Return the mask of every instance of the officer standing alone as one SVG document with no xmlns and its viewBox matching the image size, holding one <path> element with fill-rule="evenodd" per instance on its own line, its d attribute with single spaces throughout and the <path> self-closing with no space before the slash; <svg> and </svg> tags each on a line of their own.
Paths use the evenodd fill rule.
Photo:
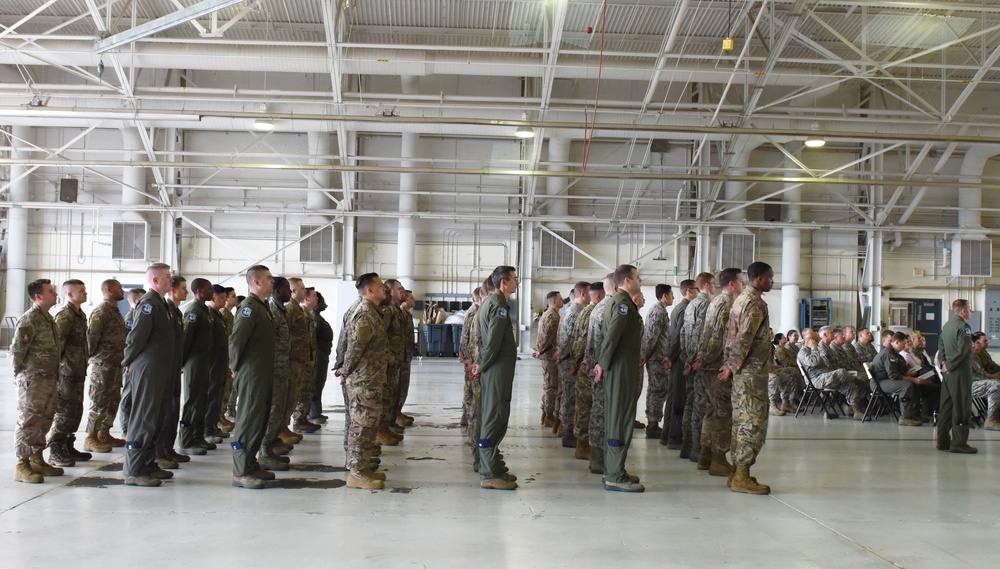
<svg viewBox="0 0 1000 569">
<path fill-rule="evenodd" d="M 944 378 L 941 390 L 940 405 L 936 436 L 936 446 L 938 450 L 966 454 L 976 454 L 977 448 L 967 445 L 971 413 L 972 355 L 972 332 L 967 322 L 971 315 L 971 310 L 968 300 L 958 299 L 952 303 L 953 315 L 943 329 L 941 335 L 941 359 Z"/>
</svg>

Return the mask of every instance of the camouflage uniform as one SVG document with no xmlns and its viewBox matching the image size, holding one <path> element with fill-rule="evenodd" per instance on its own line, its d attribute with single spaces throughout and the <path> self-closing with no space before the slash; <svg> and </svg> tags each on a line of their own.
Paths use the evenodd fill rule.
<svg viewBox="0 0 1000 569">
<path fill-rule="evenodd" d="M 541 402 L 541 409 L 546 417 L 554 419 L 555 405 L 558 392 L 558 384 L 559 378 L 556 357 L 559 324 L 560 318 L 557 309 L 550 307 L 539 317 L 536 341 L 536 348 L 543 372 L 543 392 Z"/>
<path fill-rule="evenodd" d="M 588 373 L 584 373 L 581 368 L 586 354 L 586 347 L 590 329 L 590 323 L 597 309 L 601 305 L 592 303 L 583 309 L 578 317 L 574 328 L 571 360 L 577 371 L 575 375 L 572 389 L 574 404 L 570 410 L 572 415 L 572 431 L 566 430 L 567 435 L 570 431 L 578 438 L 587 438 L 593 397 L 593 391 Z"/>
<path fill-rule="evenodd" d="M 344 363 L 344 358 L 347 348 L 347 327 L 354 312 L 360 305 L 363 299 L 359 296 L 355 300 L 345 312 L 342 318 L 342 325 L 339 332 L 335 355 L 335 362 L 333 366 L 333 370 L 342 370 Z M 349 432 L 351 424 L 351 420 L 348 391 L 345 379 L 343 375 L 340 376 L 344 407 L 345 421 L 343 442 L 345 453 L 348 447 Z"/>
<path fill-rule="evenodd" d="M 204 436 L 206 428 L 205 419 L 213 358 L 214 321 L 212 309 L 202 302 L 197 300 L 190 303 L 184 315 L 183 335 L 184 372 L 182 402 L 178 445 L 186 449 L 192 449 L 205 442 Z"/>
<path fill-rule="evenodd" d="M 291 365 L 289 359 L 291 345 L 286 307 L 272 297 L 268 297 L 268 306 L 273 324 L 273 330 L 275 350 L 273 383 L 271 389 L 270 409 L 264 434 L 261 445 L 262 452 L 266 457 L 271 455 L 271 446 L 277 439 L 280 432 L 287 423 L 285 412 L 291 382 L 293 381 Z"/>
<path fill-rule="evenodd" d="M 290 349 L 289 360 L 291 371 L 291 377 L 285 406 L 283 427 L 288 425 L 306 380 L 305 374 L 309 363 L 309 346 L 307 340 L 308 327 L 304 308 L 293 299 L 285 304 L 290 338 Z"/>
<path fill-rule="evenodd" d="M 852 344 L 853 347 L 858 360 L 862 363 L 871 363 L 877 354 L 877 350 L 872 341 L 866 345 L 861 343 L 859 339 L 855 339 Z"/>
<path fill-rule="evenodd" d="M 56 323 L 50 314 L 33 305 L 21 318 L 16 325 L 10 350 L 18 393 L 18 418 L 15 435 L 15 447 L 17 458 L 23 460 L 28 459 L 30 455 L 45 448 L 46 436 L 52 423 L 55 410 L 56 393 L 60 370 L 59 354 L 62 350 Z"/>
<path fill-rule="evenodd" d="M 991 374 L 995 374 L 1000 373 L 1000 366 L 996 363 L 985 349 L 973 353 L 974 358 L 986 373 Z"/>
<path fill-rule="evenodd" d="M 669 330 L 670 321 L 666 306 L 658 299 L 649 310 L 644 320 L 644 331 L 641 350 L 641 356 L 646 360 L 646 371 L 649 378 L 647 389 L 645 415 L 649 426 L 658 425 L 663 418 L 664 404 L 666 400 L 669 372 L 663 361 L 668 358 Z"/>
<path fill-rule="evenodd" d="M 774 352 L 774 359 L 775 367 L 769 375 L 769 396 L 773 405 L 780 408 L 783 404 L 793 406 L 793 401 L 798 401 L 804 385 L 803 380 L 795 362 L 795 355 L 793 350 L 788 348 L 787 343 L 785 347 L 775 347 Z"/>
<path fill-rule="evenodd" d="M 124 351 L 126 335 L 126 323 L 116 304 L 105 300 L 90 314 L 87 341 L 90 354 L 90 383 L 89 396 L 91 403 L 86 430 L 88 434 L 96 436 L 101 429 L 110 429 L 120 402 L 122 389 L 122 371 L 121 363 Z"/>
<path fill-rule="evenodd" d="M 414 341 L 414 333 L 413 314 L 407 309 L 400 307 L 401 317 L 401 322 L 403 326 L 404 348 L 405 348 L 403 364 L 400 369 L 400 378 L 396 408 L 396 415 L 400 413 L 407 398 L 409 389 L 411 373 L 411 365 L 413 357 L 417 354 Z M 464 335 L 464 325 L 463 327 L 463 337 Z"/>
<path fill-rule="evenodd" d="M 850 357 L 844 348 L 835 342 L 831 342 L 829 346 L 833 362 L 838 366 L 849 371 L 853 371 L 860 376 L 860 373 Z"/>
<path fill-rule="evenodd" d="M 751 285 L 746 287 L 734 302 L 729 320 L 725 351 L 725 363 L 733 371 L 732 388 L 732 447 L 731 456 L 733 465 L 748 467 L 754 464 L 765 441 L 768 418 L 767 383 L 767 370 L 771 360 L 768 305 L 761 298 L 761 291 Z"/>
<path fill-rule="evenodd" d="M 813 385 L 819 389 L 833 389 L 839 391 L 846 397 L 848 404 L 855 406 L 860 406 L 867 391 L 867 386 L 862 387 L 859 383 L 847 370 L 837 368 L 825 358 L 822 351 L 819 347 L 822 342 L 815 348 L 810 348 L 803 346 L 798 355 L 797 359 Z"/>
<path fill-rule="evenodd" d="M 671 362 L 672 366 L 669 372 L 666 397 L 664 405 L 664 427 L 661 434 L 661 443 L 669 445 L 682 445 L 684 436 L 683 417 L 685 411 L 686 397 L 686 379 L 683 362 L 681 358 L 681 332 L 683 327 L 685 311 L 690 302 L 687 298 L 683 298 L 674 308 L 671 313 L 666 352 Z"/>
<path fill-rule="evenodd" d="M 400 369 L 405 358 L 405 344 L 406 340 L 401 320 L 402 312 L 401 308 L 394 304 L 382 307 L 383 320 L 388 339 L 388 358 L 385 381 L 383 382 L 382 401 L 382 422 L 394 422 L 393 414 L 398 394 Z"/>
<path fill-rule="evenodd" d="M 480 457 L 478 446 L 481 424 L 480 412 L 482 399 L 482 388 L 481 377 L 472 376 L 471 383 L 472 397 L 468 419 L 469 427 L 469 439 L 473 456 L 473 469 L 478 472 Z M 481 303 L 477 310 L 475 319 L 469 339 L 470 345 L 470 373 L 472 365 L 478 363 L 480 355 L 480 346 L 482 331 L 479 319 L 479 311 L 482 307 Z"/>
<path fill-rule="evenodd" d="M 379 307 L 363 298 L 357 309 L 352 312 L 347 326 L 346 345 L 342 370 L 346 381 L 351 420 L 348 436 L 347 467 L 355 476 L 362 476 L 367 472 L 371 452 L 375 445 L 376 432 L 383 413 L 381 408 L 388 355 L 388 337 Z"/>
<path fill-rule="evenodd" d="M 724 290 L 710 303 L 705 316 L 705 323 L 699 344 L 697 359 L 701 361 L 700 380 L 706 395 L 701 442 L 702 451 L 708 450 L 718 456 L 724 456 L 730 449 L 733 413 L 732 406 L 732 382 L 719 380 L 719 374 L 724 361 L 724 349 L 727 338 L 729 320 L 734 298 L 730 291 Z M 770 362 L 770 347 L 767 356 L 766 364 Z M 766 378 L 767 365 L 764 370 Z"/>
<path fill-rule="evenodd" d="M 698 373 L 693 370 L 686 377 L 686 399 L 683 420 L 683 431 L 682 455 L 687 448 L 693 457 L 700 452 L 701 433 L 705 400 L 705 392 Z M 697 351 L 705 321 L 705 315 L 712 298 L 704 293 L 699 293 L 697 297 L 690 302 L 684 311 L 684 321 L 681 331 L 680 360 L 681 366 L 685 363 L 693 365 L 697 357 Z"/>
<path fill-rule="evenodd" d="M 592 451 L 602 452 L 606 443 L 606 431 L 605 427 L 606 415 L 606 405 L 604 385 L 594 381 L 595 375 L 594 366 L 597 362 L 599 350 L 603 341 L 604 333 L 605 308 L 611 296 L 606 296 L 595 307 L 590 316 L 586 345 L 584 351 L 584 361 L 587 365 L 588 369 L 585 379 L 588 384 L 588 389 L 592 395 L 592 403 L 590 411 L 588 430 L 583 432 L 588 435 Z M 598 461 L 602 460 L 599 456 Z"/>
<path fill-rule="evenodd" d="M 88 359 L 87 332 L 87 318 L 80 308 L 68 301 L 56 315 L 55 320 L 60 338 L 61 352 L 54 418 L 48 441 L 48 445 L 58 444 L 70 439 L 80 426 L 83 414 L 84 385 L 86 380 Z"/>
<path fill-rule="evenodd" d="M 570 414 L 570 409 L 575 409 L 575 399 L 573 399 L 572 388 L 575 384 L 575 378 L 571 371 L 573 366 L 572 359 L 574 355 L 572 349 L 573 333 L 576 321 L 583 309 L 578 303 L 574 302 L 568 306 L 560 320 L 558 336 L 558 350 L 559 360 L 558 365 L 560 381 L 557 397 L 557 407 L 559 418 L 566 434 L 572 433 L 572 418 Z"/>
<path fill-rule="evenodd" d="M 473 391 L 474 379 L 471 372 L 475 359 L 475 345 L 470 341 L 476 324 L 476 314 L 480 306 L 473 304 L 467 312 L 464 323 L 460 342 L 459 357 L 464 365 L 463 406 L 463 418 L 465 423 L 471 423 L 473 419 Z"/>
<path fill-rule="evenodd" d="M 1000 380 L 990 378 L 986 369 L 982 366 L 980 358 L 976 357 L 979 353 L 984 353 L 985 349 L 978 352 L 973 352 L 973 357 L 971 362 L 972 370 L 971 398 L 987 398 L 987 419 L 995 421 L 1000 421 Z"/>
<path fill-rule="evenodd" d="M 293 418 L 298 421 L 308 421 L 308 416 L 316 389 L 315 376 L 315 369 L 317 362 L 317 349 L 316 322 L 312 311 L 303 309 L 306 326 L 306 341 L 308 353 L 298 400 L 294 404 Z"/>
<path fill-rule="evenodd" d="M 234 376 L 230 366 L 229 372 L 226 377 L 221 396 L 221 405 L 224 407 L 220 409 L 221 414 L 229 418 L 234 418 L 236 413 L 236 403 L 237 405 L 236 391 L 233 386 Z M 231 337 L 233 331 L 234 319 L 232 312 L 224 308 L 220 312 L 225 329 L 227 338 Z"/>
</svg>

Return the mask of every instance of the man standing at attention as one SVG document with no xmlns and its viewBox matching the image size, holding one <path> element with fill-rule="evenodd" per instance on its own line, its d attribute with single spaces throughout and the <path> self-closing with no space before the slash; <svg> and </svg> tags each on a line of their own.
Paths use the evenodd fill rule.
<svg viewBox="0 0 1000 569">
<path fill-rule="evenodd" d="M 126 322 L 116 304 L 125 298 L 121 283 L 113 278 L 103 282 L 101 287 L 104 299 L 90 315 L 88 327 L 88 348 L 90 355 L 90 394 L 91 406 L 86 428 L 87 435 L 83 446 L 85 451 L 102 453 L 111 452 L 112 447 L 124 447 L 125 441 L 111 437 L 110 430 L 121 398 L 122 384 L 121 362 L 124 351 L 126 334 Z"/>
<path fill-rule="evenodd" d="M 730 316 L 725 352 L 725 362 L 718 376 L 721 381 L 732 381 L 732 401 L 733 417 L 731 459 L 735 470 L 729 483 L 732 491 L 759 495 L 769 494 L 770 488 L 750 476 L 750 468 L 755 462 L 762 448 L 766 435 L 768 416 L 768 371 L 771 360 L 771 338 L 767 305 L 761 297 L 773 288 L 773 270 L 767 263 L 755 262 L 748 267 L 747 273 L 750 283 L 734 302 Z"/>
<path fill-rule="evenodd" d="M 235 375 L 234 384 L 238 396 L 237 418 L 231 446 L 233 450 L 233 487 L 260 489 L 265 487 L 264 480 L 274 478 L 273 473 L 263 471 L 256 460 L 270 412 L 272 384 L 274 375 L 275 347 L 274 324 L 268 307 L 263 299 L 272 293 L 273 279 L 269 269 L 262 265 L 255 265 L 247 270 L 248 295 L 238 308 L 229 342 L 230 363 Z"/>
<path fill-rule="evenodd" d="M 660 283 L 655 288 L 656 300 L 645 317 L 641 354 L 646 363 L 646 370 L 649 377 L 646 398 L 646 438 L 661 439 L 662 433 L 659 423 L 663 416 L 664 405 L 667 395 L 667 386 L 671 363 L 668 356 L 669 332 L 670 320 L 667 308 L 673 304 L 673 294 L 670 285 Z"/>
<path fill-rule="evenodd" d="M 479 472 L 482 478 L 481 487 L 487 489 L 510 490 L 516 489 L 515 477 L 505 472 L 500 459 L 498 447 L 507 432 L 516 359 L 517 355 L 508 300 L 517 288 L 518 282 L 514 266 L 499 266 L 493 271 L 492 280 L 497 290 L 484 301 L 477 315 L 480 335 L 479 357 L 473 373 L 480 376 L 481 388 L 480 408 L 477 413 L 480 426 L 477 444 L 480 459 Z"/>
<path fill-rule="evenodd" d="M 87 318 L 80 307 L 88 298 L 85 284 L 81 280 L 71 279 L 63 283 L 62 290 L 67 302 L 56 315 L 55 319 L 60 338 L 61 352 L 59 380 L 56 397 L 55 413 L 51 432 L 49 436 L 50 462 L 56 466 L 74 466 L 76 461 L 87 461 L 93 456 L 89 453 L 82 453 L 75 449 L 75 433 L 79 428 L 83 413 L 84 401 L 84 387 L 87 371 L 87 362 L 89 357 L 87 341 Z"/>
<path fill-rule="evenodd" d="M 541 425 L 551 427 L 554 422 L 555 402 L 558 391 L 558 383 L 557 346 L 559 322 L 559 310 L 563 304 L 561 294 L 557 290 L 547 293 L 546 300 L 547 309 L 539 319 L 535 350 L 533 356 L 541 361 L 543 372 L 543 391 L 541 403 Z"/>
<path fill-rule="evenodd" d="M 936 437 L 936 449 L 953 453 L 976 454 L 978 449 L 967 444 L 971 413 L 972 355 L 972 332 L 967 322 L 971 315 L 971 310 L 968 300 L 958 299 L 953 302 L 952 307 L 953 315 L 943 329 L 941 335 L 941 364 L 944 377 L 941 392 Z"/>
<path fill-rule="evenodd" d="M 635 406 L 640 374 L 640 352 L 643 329 L 637 306 L 631 298 L 641 291 L 641 281 L 637 268 L 631 265 L 619 265 L 614 272 L 614 280 L 618 290 L 605 307 L 604 320 L 602 326 L 604 333 L 595 368 L 595 382 L 604 382 L 605 400 L 605 421 L 606 437 L 604 486 L 607 491 L 642 492 L 646 490 L 638 478 L 626 473 L 625 464 L 634 426 Z"/>
</svg>

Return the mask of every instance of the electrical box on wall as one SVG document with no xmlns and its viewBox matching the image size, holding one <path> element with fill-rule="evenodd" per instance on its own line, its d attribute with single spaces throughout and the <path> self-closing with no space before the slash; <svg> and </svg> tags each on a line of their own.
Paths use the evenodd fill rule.
<svg viewBox="0 0 1000 569">
<path fill-rule="evenodd" d="M 801 301 L 800 308 L 800 329 L 804 330 L 808 328 L 818 331 L 820 327 L 831 325 L 832 321 L 832 299 L 828 298 L 806 298 Z"/>
<path fill-rule="evenodd" d="M 985 323 L 983 330 L 991 340 L 1000 338 L 1000 288 L 987 288 L 985 291 L 985 304 L 983 308 Z"/>
</svg>

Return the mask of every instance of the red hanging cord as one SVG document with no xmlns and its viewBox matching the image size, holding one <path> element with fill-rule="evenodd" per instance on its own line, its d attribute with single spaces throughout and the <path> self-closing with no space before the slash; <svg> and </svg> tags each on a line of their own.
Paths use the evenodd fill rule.
<svg viewBox="0 0 1000 569">
<path fill-rule="evenodd" d="M 605 29 L 607 6 L 607 0 L 604 0 L 602 8 L 601 27 L 601 35 L 599 53 L 599 61 L 595 100 L 590 127 L 589 134 L 587 131 L 587 121 L 585 116 L 584 130 L 585 134 L 582 170 L 586 172 L 591 146 L 596 125 L 596 118 L 599 102 L 601 80 L 603 68 L 603 56 L 605 41 Z"/>
</svg>

